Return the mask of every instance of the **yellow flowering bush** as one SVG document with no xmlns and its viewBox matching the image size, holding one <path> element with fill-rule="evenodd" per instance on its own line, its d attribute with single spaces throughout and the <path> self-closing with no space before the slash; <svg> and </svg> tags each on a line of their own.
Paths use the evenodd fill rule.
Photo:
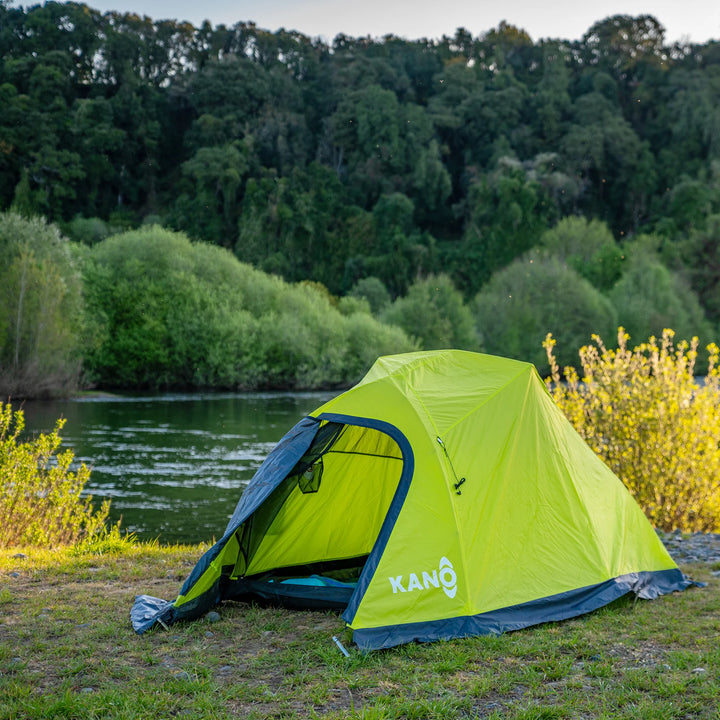
<svg viewBox="0 0 720 720">
<path fill-rule="evenodd" d="M 0 548 L 16 546 L 52 547 L 71 544 L 104 531 L 110 502 L 104 501 L 98 511 L 94 510 L 90 496 L 80 496 L 91 472 L 83 463 L 75 472 L 69 472 L 74 457 L 72 451 L 68 450 L 55 455 L 61 443 L 59 433 L 65 421 L 59 419 L 53 432 L 39 435 L 32 440 L 19 441 L 24 427 L 24 416 L 22 411 L 13 412 L 11 406 L 0 402 Z"/>
<path fill-rule="evenodd" d="M 674 331 L 666 329 L 659 340 L 654 337 L 631 350 L 627 346 L 629 338 L 621 326 L 616 350 L 607 348 L 599 336 L 593 336 L 593 343 L 579 349 L 582 377 L 574 367 L 565 367 L 563 379 L 554 356 L 555 340 L 548 334 L 544 344 L 552 373 L 546 380 L 551 395 L 589 445 L 625 483 L 655 527 L 668 531 L 678 529 L 684 532 L 720 530 L 720 375 L 717 368 L 719 349 L 714 343 L 708 346 L 708 372 L 699 383 L 694 376 L 698 340 L 673 344 Z"/>
</svg>

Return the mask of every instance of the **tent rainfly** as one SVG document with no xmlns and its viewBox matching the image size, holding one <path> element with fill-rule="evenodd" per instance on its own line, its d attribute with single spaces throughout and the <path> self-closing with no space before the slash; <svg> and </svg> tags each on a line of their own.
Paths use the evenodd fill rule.
<svg viewBox="0 0 720 720">
<path fill-rule="evenodd" d="M 631 592 L 646 600 L 693 585 L 679 570 L 634 499 L 610 469 L 587 446 L 555 404 L 532 364 L 475 353 L 449 350 L 380 357 L 362 381 L 301 420 L 270 453 L 242 495 L 222 538 L 202 556 L 173 603 L 139 595 L 130 614 L 135 631 L 141 633 L 156 625 L 197 618 L 221 601 L 263 599 L 297 607 L 339 607 L 361 651 L 384 648 L 412 641 L 428 641 L 502 632 L 585 614 Z"/>
</svg>

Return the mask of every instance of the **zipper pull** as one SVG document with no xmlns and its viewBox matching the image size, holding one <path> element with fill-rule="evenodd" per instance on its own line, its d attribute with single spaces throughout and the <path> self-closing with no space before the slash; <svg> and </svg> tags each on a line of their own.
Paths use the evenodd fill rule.
<svg viewBox="0 0 720 720">
<path fill-rule="evenodd" d="M 460 488 L 466 481 L 465 477 L 458 479 L 457 473 L 456 473 L 448 452 L 446 447 L 443 441 L 440 436 L 437 436 L 436 439 L 439 444 L 442 448 L 447 458 L 456 481 L 454 484 L 454 487 L 457 495 L 462 495 Z"/>
</svg>

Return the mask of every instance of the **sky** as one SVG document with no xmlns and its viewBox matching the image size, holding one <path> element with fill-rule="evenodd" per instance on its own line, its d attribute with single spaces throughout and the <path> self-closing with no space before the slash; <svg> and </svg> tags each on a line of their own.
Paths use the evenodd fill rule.
<svg viewBox="0 0 720 720">
<path fill-rule="evenodd" d="M 273 31 L 283 28 L 330 41 L 340 32 L 353 37 L 367 36 L 381 37 L 389 33 L 408 39 L 440 38 L 443 34 L 453 36 L 457 27 L 464 27 L 475 37 L 495 27 L 503 20 L 526 31 L 534 41 L 546 38 L 577 40 L 597 21 L 616 14 L 636 15 L 651 14 L 666 28 L 666 42 L 685 41 L 701 43 L 711 39 L 720 40 L 720 0 L 544 0 L 360 0 L 80 0 L 101 11 L 114 10 L 148 16 L 154 20 L 168 19 L 187 20 L 197 27 L 207 18 L 213 25 L 224 24 L 231 26 L 240 21 L 253 21 L 262 29 Z M 14 4 L 28 6 L 36 3 L 19 1 Z"/>
</svg>

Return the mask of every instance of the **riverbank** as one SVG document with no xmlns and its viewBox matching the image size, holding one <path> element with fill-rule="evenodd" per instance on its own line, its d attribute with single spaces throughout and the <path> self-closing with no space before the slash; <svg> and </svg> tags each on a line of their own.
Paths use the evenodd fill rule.
<svg viewBox="0 0 720 720">
<path fill-rule="evenodd" d="M 581 618 L 499 636 L 407 646 L 363 656 L 352 649 L 351 636 L 335 613 L 299 612 L 229 603 L 218 608 L 219 620 L 189 623 L 137 637 L 129 625 L 129 609 L 137 593 L 173 598 L 205 547 L 140 544 L 126 547 L 101 546 L 84 551 L 0 551 L 0 717 L 13 719 L 61 717 L 130 719 L 187 718 L 481 718 L 527 720 L 531 718 L 717 718 L 717 698 L 720 694 L 720 563 L 695 563 L 681 566 L 686 573 L 708 585 L 648 602 L 627 598 Z M 331 640 L 337 635 L 351 651 L 347 660 Z"/>
<path fill-rule="evenodd" d="M 685 564 L 703 563 L 720 564 L 720 533 L 696 533 L 684 534 L 679 531 L 668 533 L 659 531 L 658 534 L 674 560 L 680 565 Z"/>
</svg>

